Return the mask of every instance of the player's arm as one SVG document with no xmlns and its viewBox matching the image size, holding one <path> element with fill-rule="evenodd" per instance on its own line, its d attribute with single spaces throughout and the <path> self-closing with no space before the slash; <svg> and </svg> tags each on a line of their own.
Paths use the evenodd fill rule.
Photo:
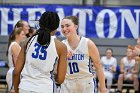
<svg viewBox="0 0 140 93">
<path fill-rule="evenodd" d="M 124 69 L 124 66 L 123 59 L 121 59 L 120 64 L 120 71 L 123 75 L 124 74 L 126 73 Z"/>
<path fill-rule="evenodd" d="M 20 75 L 22 70 L 24 66 L 25 60 L 25 56 L 26 42 L 22 47 L 17 59 L 14 71 L 14 85 L 15 93 L 20 93 L 18 92 L 18 88 L 20 81 Z"/>
<path fill-rule="evenodd" d="M 21 49 L 21 47 L 16 43 L 12 45 L 11 50 L 12 55 L 14 63 L 15 66 L 16 62 L 18 56 Z"/>
<path fill-rule="evenodd" d="M 131 72 L 134 74 L 138 74 L 139 66 L 139 62 L 136 61 L 135 63 L 134 70 Z"/>
<path fill-rule="evenodd" d="M 112 67 L 112 72 L 116 72 L 117 61 L 116 58 Z"/>
<path fill-rule="evenodd" d="M 58 60 L 57 71 L 56 79 L 55 79 L 58 84 L 59 84 L 63 83 L 65 78 L 67 67 L 67 49 L 65 45 L 66 44 L 64 44 L 58 40 L 54 40 L 56 41 L 55 45 L 56 43 L 56 47 L 59 58 Z"/>
<path fill-rule="evenodd" d="M 103 72 L 102 66 L 100 60 L 100 55 L 98 50 L 95 44 L 90 40 L 88 42 L 88 47 L 89 55 L 93 61 L 93 63 L 96 69 L 98 78 L 99 79 L 99 83 L 101 87 L 101 91 L 102 93 L 106 93 L 105 80 L 105 78 Z"/>
</svg>

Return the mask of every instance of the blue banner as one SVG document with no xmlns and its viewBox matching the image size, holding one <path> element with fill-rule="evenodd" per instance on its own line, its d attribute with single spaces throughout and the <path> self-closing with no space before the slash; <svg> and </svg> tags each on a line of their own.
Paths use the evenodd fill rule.
<svg viewBox="0 0 140 93">
<path fill-rule="evenodd" d="M 26 5 L 28 6 L 22 5 L 2 5 L 4 6 L 0 6 L 0 35 L 9 35 L 17 21 L 21 19 L 24 20 L 28 21 L 30 25 L 38 28 L 38 21 L 35 20 L 38 20 L 40 18 L 41 14 L 45 11 L 54 11 L 58 13 L 60 18 L 61 19 L 65 17 L 65 16 L 74 15 L 78 16 L 79 20 L 79 27 L 78 31 L 80 35 L 92 38 L 138 38 L 140 34 L 140 6 L 125 6 L 115 7 L 95 6 L 77 6 L 69 5 L 71 6 L 61 5 Z M 56 35 L 59 36 L 63 36 L 61 32 L 61 28 L 59 25 L 58 31 Z"/>
</svg>

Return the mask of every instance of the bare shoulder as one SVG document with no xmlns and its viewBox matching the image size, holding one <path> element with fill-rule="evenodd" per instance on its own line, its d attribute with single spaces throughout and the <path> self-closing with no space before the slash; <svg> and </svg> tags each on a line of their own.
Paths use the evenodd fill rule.
<svg viewBox="0 0 140 93">
<path fill-rule="evenodd" d="M 88 47 L 91 48 L 91 47 L 96 48 L 96 46 L 94 42 L 90 39 L 88 37 Z"/>
<path fill-rule="evenodd" d="M 67 49 L 66 45 L 59 40 L 57 39 L 55 39 L 55 40 L 56 47 L 58 54 L 62 52 L 67 50 Z"/>
</svg>

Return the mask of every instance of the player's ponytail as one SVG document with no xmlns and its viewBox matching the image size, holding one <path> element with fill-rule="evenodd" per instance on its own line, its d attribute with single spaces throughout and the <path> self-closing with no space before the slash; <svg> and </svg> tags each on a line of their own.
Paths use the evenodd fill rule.
<svg viewBox="0 0 140 93">
<path fill-rule="evenodd" d="M 37 31 L 39 31 L 38 35 L 38 39 L 37 39 L 39 44 L 42 45 L 49 45 L 50 43 L 50 38 L 51 34 L 50 36 L 50 30 L 48 29 L 43 29 L 41 28 Z"/>
<path fill-rule="evenodd" d="M 37 40 L 40 45 L 49 45 L 50 43 L 51 38 L 51 34 L 50 33 L 58 28 L 60 19 L 59 20 L 59 15 L 58 17 L 57 13 L 48 11 L 46 12 L 44 12 L 39 20 L 39 24 L 40 28 L 38 31 L 38 39 Z"/>
</svg>

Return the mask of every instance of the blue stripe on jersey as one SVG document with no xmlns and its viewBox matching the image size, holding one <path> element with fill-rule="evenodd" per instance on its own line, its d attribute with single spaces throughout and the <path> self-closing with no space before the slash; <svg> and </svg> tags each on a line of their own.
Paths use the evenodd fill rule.
<svg viewBox="0 0 140 93">
<path fill-rule="evenodd" d="M 89 66 L 89 72 L 93 74 L 94 76 L 95 72 L 93 64 L 93 60 L 92 62 L 91 58 L 89 58 L 89 63 L 88 68 Z"/>
<path fill-rule="evenodd" d="M 94 93 L 96 93 L 96 86 L 97 88 L 96 80 L 97 79 L 93 78 L 94 86 Z"/>
<path fill-rule="evenodd" d="M 58 56 L 57 58 L 56 56 L 55 61 L 53 66 L 53 70 L 51 72 L 50 70 L 51 77 L 50 77 L 53 82 L 53 93 L 55 93 L 55 84 L 54 79 L 55 81 L 53 72 L 55 67 L 55 66 L 58 60 Z"/>
</svg>

